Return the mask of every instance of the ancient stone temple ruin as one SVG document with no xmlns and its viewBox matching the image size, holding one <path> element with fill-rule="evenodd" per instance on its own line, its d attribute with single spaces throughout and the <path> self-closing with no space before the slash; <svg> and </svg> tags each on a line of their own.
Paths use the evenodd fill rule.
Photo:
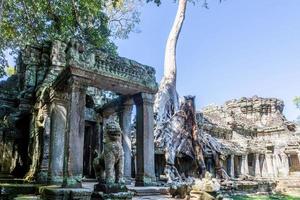
<svg viewBox="0 0 300 200">
<path fill-rule="evenodd" d="M 249 176 L 267 178 L 286 177 L 300 171 L 300 153 L 299 149 L 300 137 L 299 132 L 296 132 L 296 125 L 285 118 L 282 112 L 284 107 L 283 101 L 273 98 L 262 98 L 255 96 L 251 98 L 242 98 L 239 100 L 232 100 L 227 102 L 222 106 L 210 106 L 205 108 L 202 113 L 198 113 L 198 122 L 202 130 L 216 138 L 222 145 L 222 151 L 226 158 L 223 162 L 223 167 L 232 178 L 242 176 Z"/>
<path fill-rule="evenodd" d="M 25 181 L 44 184 L 57 184 L 67 188 L 81 188 L 83 179 L 94 178 L 95 174 L 92 164 L 97 152 L 101 152 L 103 147 L 103 128 L 112 115 L 117 115 L 118 122 L 121 126 L 124 154 L 124 177 L 128 179 L 135 176 L 135 184 L 141 186 L 151 184 L 155 181 L 154 163 L 153 126 L 153 96 L 157 90 L 157 84 L 155 78 L 155 72 L 153 68 L 128 59 L 108 54 L 89 46 L 84 46 L 74 40 L 67 43 L 59 41 L 33 46 L 27 46 L 19 55 L 16 69 L 18 73 L 1 82 L 0 105 L 1 112 L 0 117 L 1 128 L 0 133 L 0 172 L 2 178 L 25 178 Z M 130 129 L 131 123 L 131 115 L 133 104 L 136 108 L 136 162 L 132 165 Z"/>
<path fill-rule="evenodd" d="M 221 189 L 230 192 L 234 191 L 247 192 L 262 192 L 278 190 L 290 187 L 299 187 L 300 163 L 300 132 L 296 124 L 287 120 L 283 114 L 284 102 L 275 98 L 264 98 L 258 97 L 235 99 L 227 102 L 222 106 L 215 106 L 213 105 L 206 107 L 201 111 L 195 111 L 195 96 L 187 96 L 182 99 L 180 108 L 164 126 L 155 132 L 155 164 L 157 176 L 162 180 L 165 179 L 170 182 L 182 182 L 182 180 L 189 181 L 188 177 L 199 178 L 203 178 L 203 173 L 208 172 L 213 176 L 221 180 Z M 195 146 L 199 145 L 202 149 L 201 156 L 197 158 Z M 195 140 L 193 135 L 196 131 L 199 137 Z M 204 185 L 203 181 L 198 184 L 199 187 Z M 193 120 L 197 125 L 193 126 Z"/>
<path fill-rule="evenodd" d="M 215 199 L 210 195 L 232 192 L 250 192 L 261 191 L 268 192 L 287 187 L 292 183 L 299 187 L 300 163 L 300 131 L 296 124 L 287 120 L 283 115 L 284 103 L 280 99 L 255 97 L 229 101 L 221 106 L 209 106 L 200 111 L 196 111 L 194 95 L 182 98 L 180 107 L 169 120 L 161 124 L 155 123 L 155 113 L 153 113 L 153 99 L 158 89 L 153 68 L 129 59 L 110 54 L 73 40 L 67 43 L 59 41 L 54 41 L 38 45 L 29 45 L 21 51 L 17 61 L 16 69 L 17 73 L 0 84 L 0 198 L 13 198 L 19 194 L 34 194 L 44 199 L 132 199 L 133 194 L 158 194 L 162 193 L 183 198 L 196 196 L 196 200 L 207 191 L 210 199 Z M 135 186 L 154 186 L 164 187 L 139 190 Z M 92 182 L 93 186 L 85 186 Z"/>
</svg>

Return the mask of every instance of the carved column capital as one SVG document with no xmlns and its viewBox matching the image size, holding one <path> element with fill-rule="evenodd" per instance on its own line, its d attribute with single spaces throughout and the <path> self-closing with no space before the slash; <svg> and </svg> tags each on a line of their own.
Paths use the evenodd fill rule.
<svg viewBox="0 0 300 200">
<path fill-rule="evenodd" d="M 55 90 L 51 90 L 49 95 L 50 103 L 58 103 L 64 105 L 66 105 L 68 101 L 68 96 L 66 92 L 65 91 Z"/>
<path fill-rule="evenodd" d="M 154 104 L 154 96 L 153 94 L 145 93 L 139 93 L 135 95 L 134 94 L 133 99 L 136 105 L 147 104 Z"/>
<path fill-rule="evenodd" d="M 78 77 L 72 76 L 72 77 L 68 79 L 67 83 L 67 87 L 70 91 L 70 89 L 73 90 L 85 90 L 87 89 L 87 85 L 84 84 Z"/>
<path fill-rule="evenodd" d="M 118 109 L 120 113 L 127 112 L 131 112 L 134 104 L 134 102 L 132 98 L 128 99 L 126 99 L 120 103 L 119 107 Z"/>
</svg>

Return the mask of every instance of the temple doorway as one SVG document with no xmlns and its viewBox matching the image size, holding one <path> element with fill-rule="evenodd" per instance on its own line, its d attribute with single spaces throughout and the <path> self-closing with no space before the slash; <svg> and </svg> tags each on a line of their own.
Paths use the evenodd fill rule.
<svg viewBox="0 0 300 200">
<path fill-rule="evenodd" d="M 297 154 L 291 154 L 289 157 L 289 162 L 290 172 L 300 172 L 300 163 L 299 158 Z"/>
<path fill-rule="evenodd" d="M 86 121 L 85 123 L 84 142 L 83 162 L 83 177 L 88 178 L 95 178 L 95 173 L 93 167 L 93 160 L 97 155 L 95 151 L 97 148 L 97 136 L 94 122 Z"/>
</svg>

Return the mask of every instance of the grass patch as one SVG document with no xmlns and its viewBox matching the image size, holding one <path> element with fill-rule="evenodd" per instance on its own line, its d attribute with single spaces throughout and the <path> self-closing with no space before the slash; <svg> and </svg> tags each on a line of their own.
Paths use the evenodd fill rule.
<svg viewBox="0 0 300 200">
<path fill-rule="evenodd" d="M 230 197 L 234 200 L 300 200 L 300 198 L 298 197 L 287 196 L 285 195 L 276 194 L 274 195 L 235 195 Z"/>
</svg>

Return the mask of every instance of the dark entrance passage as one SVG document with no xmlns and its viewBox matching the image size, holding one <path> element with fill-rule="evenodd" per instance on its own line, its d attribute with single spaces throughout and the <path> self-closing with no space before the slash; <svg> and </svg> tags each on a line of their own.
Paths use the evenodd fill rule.
<svg viewBox="0 0 300 200">
<path fill-rule="evenodd" d="M 291 154 L 289 157 L 290 168 L 290 172 L 296 172 L 300 171 L 300 162 L 297 154 Z"/>
<path fill-rule="evenodd" d="M 85 123 L 84 142 L 83 162 L 83 177 L 88 178 L 95 178 L 95 175 L 93 167 L 93 160 L 97 155 L 95 151 L 97 148 L 97 136 L 95 126 L 96 124 L 93 122 L 86 121 Z"/>
</svg>

